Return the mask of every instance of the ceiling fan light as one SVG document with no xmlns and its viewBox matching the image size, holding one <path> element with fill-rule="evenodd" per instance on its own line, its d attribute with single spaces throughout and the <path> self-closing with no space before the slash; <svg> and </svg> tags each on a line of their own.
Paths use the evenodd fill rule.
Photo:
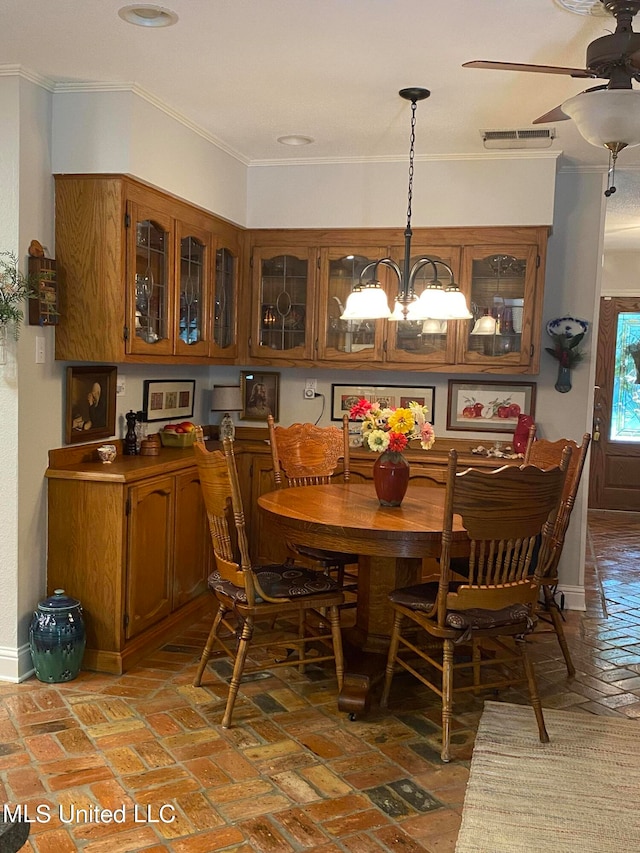
<svg viewBox="0 0 640 853">
<path fill-rule="evenodd" d="M 579 132 L 587 142 L 597 147 L 604 147 L 612 143 L 621 143 L 631 148 L 640 144 L 640 90 L 622 89 L 604 89 L 599 91 L 581 93 L 562 104 L 562 111 L 573 119 Z"/>
</svg>

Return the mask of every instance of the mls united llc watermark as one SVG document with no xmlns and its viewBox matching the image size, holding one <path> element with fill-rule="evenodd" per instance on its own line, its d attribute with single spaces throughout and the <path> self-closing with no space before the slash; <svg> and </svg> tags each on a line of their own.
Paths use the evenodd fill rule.
<svg viewBox="0 0 640 853">
<path fill-rule="evenodd" d="M 172 823 L 175 819 L 175 807 L 169 804 L 157 805 L 141 805 L 123 806 L 113 809 L 109 809 L 93 806 L 86 808 L 78 808 L 72 804 L 52 806 L 44 803 L 32 807 L 22 803 L 14 806 L 4 803 L 2 812 L 3 822 L 8 823 L 22 822 L 27 823 L 49 823 L 54 817 L 64 824 L 103 824 L 132 822 L 137 823 Z"/>
</svg>

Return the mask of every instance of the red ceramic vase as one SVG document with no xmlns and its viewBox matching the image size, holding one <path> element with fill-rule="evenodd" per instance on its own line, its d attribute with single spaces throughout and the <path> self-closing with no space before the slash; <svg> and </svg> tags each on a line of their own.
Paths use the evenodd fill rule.
<svg viewBox="0 0 640 853">
<path fill-rule="evenodd" d="M 400 506 L 406 493 L 409 481 L 410 465 L 401 452 L 383 451 L 375 461 L 373 467 L 373 478 L 377 496 L 381 505 L 388 507 L 395 507 Z"/>
<path fill-rule="evenodd" d="M 531 415 L 523 414 L 518 415 L 518 421 L 514 431 L 513 446 L 515 453 L 524 454 L 527 446 L 530 426 L 533 424 L 533 419 Z"/>
</svg>

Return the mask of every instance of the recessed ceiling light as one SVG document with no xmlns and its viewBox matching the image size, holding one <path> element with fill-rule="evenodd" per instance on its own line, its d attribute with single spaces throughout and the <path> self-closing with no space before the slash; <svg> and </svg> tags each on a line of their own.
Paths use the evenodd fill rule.
<svg viewBox="0 0 640 853">
<path fill-rule="evenodd" d="M 118 15 L 127 22 L 138 26 L 149 27 L 164 27 L 174 25 L 178 20 L 178 15 L 174 12 L 170 10 L 159 6 L 151 5 L 130 5 L 122 8 L 118 11 Z"/>
<path fill-rule="evenodd" d="M 314 139 L 308 136 L 296 134 L 282 136 L 277 138 L 278 142 L 284 145 L 297 146 L 307 145 L 313 143 Z"/>
</svg>

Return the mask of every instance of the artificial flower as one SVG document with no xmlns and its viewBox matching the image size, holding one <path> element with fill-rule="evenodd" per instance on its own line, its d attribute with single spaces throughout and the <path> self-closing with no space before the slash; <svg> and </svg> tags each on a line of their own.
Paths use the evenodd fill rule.
<svg viewBox="0 0 640 853">
<path fill-rule="evenodd" d="M 404 407 L 392 408 L 388 407 L 382 408 L 378 401 L 370 401 L 363 398 L 351 407 L 349 415 L 351 420 L 362 419 L 361 429 L 364 446 L 376 452 L 386 452 L 400 453 L 408 447 L 410 440 L 419 440 L 423 450 L 429 450 L 435 442 L 435 435 L 433 427 L 427 418 L 428 408 L 413 401 Z"/>
</svg>

